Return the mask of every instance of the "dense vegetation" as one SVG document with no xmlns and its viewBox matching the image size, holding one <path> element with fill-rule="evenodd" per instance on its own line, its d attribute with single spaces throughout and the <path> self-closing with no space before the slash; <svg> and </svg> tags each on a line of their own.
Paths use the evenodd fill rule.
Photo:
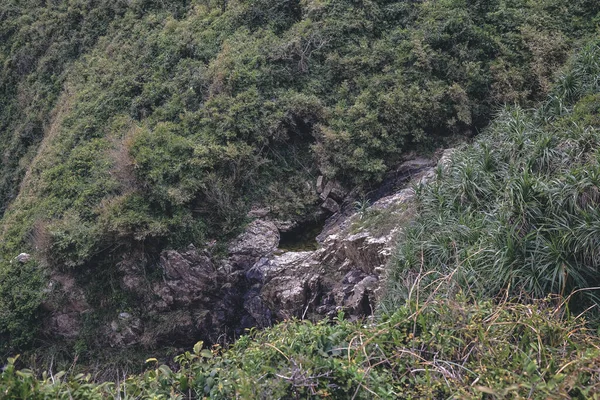
<svg viewBox="0 0 600 400">
<path fill-rule="evenodd" d="M 4 211 L 0 233 L 0 340 L 3 351 L 21 348 L 37 336 L 45 281 L 53 271 L 65 271 L 85 283 L 91 300 L 107 309 L 135 307 L 135 299 L 108 284 L 120 273 L 115 266 L 124 259 L 149 268 L 159 250 L 229 235 L 242 225 L 250 204 L 269 205 L 276 216 L 298 219 L 308 218 L 317 199 L 312 185 L 320 172 L 351 186 L 376 183 L 408 150 L 434 148 L 472 134 L 487 124 L 496 106 L 502 103 L 532 104 L 547 93 L 554 71 L 564 62 L 570 48 L 595 29 L 599 6 L 592 0 L 438 1 L 176 1 L 10 1 L 0 4 L 0 58 L 3 66 L 0 78 L 0 134 L 3 158 L 0 174 L 0 209 Z M 34 260 L 22 267 L 9 262 L 22 251 L 34 253 Z"/>
<path fill-rule="evenodd" d="M 435 399 L 495 399 L 518 398 L 543 399 L 554 398 L 597 399 L 600 392 L 600 351 L 597 338 L 584 328 L 585 322 L 578 318 L 561 318 L 565 310 L 551 305 L 549 301 L 525 304 L 478 302 L 468 305 L 463 300 L 431 297 L 428 302 L 408 304 L 399 308 L 394 314 L 376 323 L 358 324 L 339 319 L 336 324 L 290 321 L 240 339 L 228 350 L 203 348 L 199 342 L 192 351 L 177 357 L 177 370 L 150 359 L 148 372 L 116 382 L 95 383 L 86 375 L 46 374 L 39 380 L 31 370 L 17 369 L 18 360 L 11 360 L 0 377 L 0 391 L 6 398 L 55 399 L 151 398 L 156 399 L 208 398 L 223 399 L 330 398 L 351 399 Z"/>
<path fill-rule="evenodd" d="M 538 297 L 553 293 L 564 296 L 577 292 L 573 298 L 580 307 L 598 301 L 600 254 L 600 143 L 598 112 L 600 105 L 600 47 L 596 40 L 583 48 L 557 78 L 557 82 L 546 101 L 533 112 L 512 106 L 504 108 L 494 120 L 490 128 L 472 144 L 455 152 L 449 165 L 437 167 L 435 182 L 418 187 L 418 219 L 402 239 L 391 275 L 390 298 L 404 299 L 415 271 L 429 273 L 430 279 L 451 274 L 457 284 L 479 295 L 495 296 L 502 290 L 510 287 L 511 294 L 528 293 Z"/>
<path fill-rule="evenodd" d="M 282 397 L 417 398 L 592 397 L 598 392 L 598 338 L 586 330 L 584 319 L 568 314 L 596 303 L 600 249 L 600 47 L 595 39 L 600 7 L 594 0 L 285 1 L 265 0 L 211 1 L 7 1 L 0 4 L 0 145 L 2 156 L 0 175 L 0 356 L 42 346 L 43 301 L 54 301 L 47 277 L 58 272 L 72 276 L 83 286 L 93 309 L 79 341 L 67 345 L 81 350 L 106 311 L 135 308 L 139 298 L 111 283 L 118 280 L 120 263 L 134 263 L 153 279 L 154 261 L 161 249 L 231 237 L 243 224 L 250 205 L 269 206 L 277 217 L 309 219 L 317 202 L 314 180 L 321 173 L 352 188 L 374 185 L 410 151 L 427 152 L 471 137 L 492 122 L 472 143 L 458 148 L 447 165 L 439 165 L 434 182 L 417 188 L 417 217 L 405 230 L 392 266 L 381 317 L 361 324 L 341 320 L 313 325 L 293 321 L 240 338 L 230 349 L 195 349 L 178 357 L 176 371 L 162 365 L 121 382 L 97 384 L 85 376 L 46 375 L 40 380 L 12 358 L 0 377 L 0 393 L 7 397 L 49 398 L 158 397 L 273 398 Z M 498 302 L 498 295 L 542 298 L 551 293 L 558 296 L 546 301 Z M 13 258 L 22 251 L 34 254 L 32 260 L 22 265 Z M 565 65 L 572 47 L 579 50 Z"/>
</svg>

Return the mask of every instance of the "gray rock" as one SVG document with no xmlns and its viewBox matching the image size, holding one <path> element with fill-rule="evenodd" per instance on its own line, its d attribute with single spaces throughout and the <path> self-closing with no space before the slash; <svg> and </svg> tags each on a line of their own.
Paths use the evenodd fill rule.
<svg viewBox="0 0 600 400">
<path fill-rule="evenodd" d="M 420 157 L 416 157 L 407 161 L 406 161 L 400 165 L 397 169 L 397 173 L 413 173 L 426 168 L 433 167 L 434 163 L 431 159 L 427 158 Z"/>
<path fill-rule="evenodd" d="M 81 329 L 81 315 L 88 311 L 90 307 L 86 300 L 84 292 L 72 276 L 58 273 L 53 273 L 50 277 L 47 294 L 42 307 L 48 311 L 50 315 L 45 322 L 45 331 L 51 334 L 68 340 L 77 338 Z"/>
<path fill-rule="evenodd" d="M 319 175 L 316 182 L 316 190 L 318 194 L 321 194 L 323 192 L 324 186 L 324 177 L 323 175 Z"/>
<path fill-rule="evenodd" d="M 274 223 L 277 228 L 279 232 L 288 232 L 293 229 L 298 225 L 295 221 L 287 220 L 284 221 L 280 220 L 273 220 L 272 222 Z"/>
<path fill-rule="evenodd" d="M 380 210 L 388 209 L 394 206 L 407 203 L 414 199 L 415 191 L 411 188 L 406 188 L 408 189 L 403 189 L 389 196 L 384 197 L 380 199 L 371 205 L 371 209 Z"/>
<path fill-rule="evenodd" d="M 51 327 L 52 331 L 57 334 L 63 338 L 68 339 L 74 339 L 78 337 L 81 328 L 81 324 L 80 317 L 79 313 L 73 312 L 68 313 L 61 313 L 57 314 L 52 318 L 51 323 Z"/>
<path fill-rule="evenodd" d="M 265 218 L 270 213 L 270 209 L 266 207 L 262 207 L 260 208 L 253 208 L 248 212 L 247 216 L 250 218 Z"/>
<path fill-rule="evenodd" d="M 233 242 L 229 248 L 230 254 L 243 255 L 247 255 L 255 257 L 261 257 L 271 253 L 276 249 L 279 243 L 279 231 L 276 225 L 272 221 L 256 220 L 249 224 L 243 233 Z"/>
<path fill-rule="evenodd" d="M 452 163 L 452 157 L 457 150 L 458 149 L 452 148 L 450 149 L 445 149 L 442 154 L 438 163 L 444 170 L 448 170 Z"/>
<path fill-rule="evenodd" d="M 22 263 L 26 263 L 30 261 L 32 257 L 31 256 L 30 254 L 26 253 L 20 253 L 15 259 L 17 262 Z"/>
<path fill-rule="evenodd" d="M 143 331 L 141 319 L 132 317 L 129 313 L 120 313 L 117 319 L 112 321 L 111 322 L 105 332 L 109 340 L 110 345 L 114 347 L 126 347 L 138 344 L 140 343 Z"/>
<path fill-rule="evenodd" d="M 339 212 L 340 211 L 340 207 L 338 203 L 334 200 L 331 198 L 327 198 L 323 204 L 320 206 L 324 209 L 334 214 Z"/>
<path fill-rule="evenodd" d="M 331 191 L 333 187 L 333 182 L 331 181 L 329 181 L 324 187 L 320 195 L 320 197 L 322 200 L 326 200 L 328 198 Z"/>
<path fill-rule="evenodd" d="M 348 190 L 341 186 L 338 182 L 334 182 L 330 192 L 329 195 L 330 197 L 339 202 L 342 202 L 348 193 Z"/>
</svg>

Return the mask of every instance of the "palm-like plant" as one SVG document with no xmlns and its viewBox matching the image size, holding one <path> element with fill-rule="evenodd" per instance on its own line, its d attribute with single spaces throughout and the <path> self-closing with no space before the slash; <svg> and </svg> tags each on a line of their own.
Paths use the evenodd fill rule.
<svg viewBox="0 0 600 400">
<path fill-rule="evenodd" d="M 586 46 L 559 78 L 548 100 L 532 113 L 517 107 L 507 107 L 500 111 L 488 130 L 473 144 L 455 152 L 448 167 L 439 169 L 436 180 L 428 186 L 421 186 L 417 194 L 420 214 L 399 246 L 391 284 L 397 289 L 407 274 L 423 273 L 430 277 L 441 274 L 450 274 L 453 282 L 474 293 L 482 295 L 494 295 L 507 288 L 514 292 L 525 291 L 539 297 L 552 292 L 565 296 L 580 289 L 600 285 L 600 136 L 594 128 L 570 116 L 580 98 L 600 92 L 600 48 L 597 43 Z M 400 294 L 397 290 L 389 290 L 388 297 Z"/>
</svg>

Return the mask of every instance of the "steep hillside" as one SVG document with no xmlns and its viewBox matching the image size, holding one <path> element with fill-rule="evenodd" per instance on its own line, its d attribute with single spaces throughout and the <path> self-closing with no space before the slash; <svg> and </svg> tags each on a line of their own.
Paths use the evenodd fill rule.
<svg viewBox="0 0 600 400">
<path fill-rule="evenodd" d="M 385 214 L 403 231 L 395 261 L 391 266 L 387 300 L 378 316 L 357 322 L 347 320 L 342 310 L 333 320 L 317 322 L 290 320 L 268 329 L 251 331 L 226 348 L 198 343 L 168 365 L 149 357 L 145 373 L 123 377 L 117 368 L 115 381 L 96 382 L 91 375 L 47 372 L 38 378 L 32 370 L 20 368 L 20 359 L 11 357 L 0 376 L 0 393 L 13 398 L 162 398 L 267 399 L 276 398 L 397 399 L 493 399 L 516 398 L 543 399 L 597 399 L 600 391 L 598 320 L 584 319 L 595 314 L 588 309 L 577 315 L 572 311 L 598 301 L 598 258 L 600 182 L 600 136 L 598 132 L 600 98 L 600 44 L 596 38 L 582 48 L 563 70 L 545 102 L 533 111 L 507 106 L 474 142 L 454 151 L 416 188 L 416 217 L 411 221 L 394 219 L 394 213 Z M 381 213 L 366 209 L 360 223 L 367 226 L 381 220 Z"/>
<path fill-rule="evenodd" d="M 600 269 L 600 139 L 598 111 L 600 106 L 600 44 L 595 40 L 585 46 L 559 75 L 555 86 L 547 99 L 536 110 L 528 111 L 512 106 L 502 109 L 491 125 L 473 144 L 457 150 L 449 163 L 438 167 L 434 181 L 418 188 L 418 218 L 401 239 L 396 260 L 390 271 L 390 297 L 403 302 L 409 291 L 416 272 L 427 274 L 431 281 L 450 274 L 456 287 L 468 288 L 475 296 L 495 296 L 506 288 L 514 297 L 524 293 L 540 297 L 552 293 L 569 298 L 573 309 L 580 311 L 599 301 Z"/>
<path fill-rule="evenodd" d="M 82 313 L 87 325 L 79 337 L 68 339 L 67 346 L 83 352 L 98 323 L 123 310 L 136 312 L 141 299 L 122 285 L 123 266 L 134 268 L 147 280 L 161 280 L 156 260 L 161 250 L 217 240 L 217 248 L 242 227 L 252 206 L 269 208 L 274 219 L 301 221 L 314 219 L 320 203 L 314 181 L 321 174 L 347 188 L 373 186 L 411 150 L 428 151 L 473 135 L 488 124 L 494 109 L 502 103 L 534 104 L 548 93 L 554 74 L 564 62 L 570 49 L 595 30 L 599 5 L 592 0 L 440 1 L 177 1 L 65 1 L 8 1 L 0 5 L 0 57 L 2 61 L 0 131 L 3 155 L 0 180 L 0 207 L 3 212 L 0 233 L 0 352 L 10 353 L 56 341 L 43 327 L 50 307 L 60 302 L 47 282 L 58 275 L 67 276 L 80 286 L 92 312 Z M 14 260 L 22 252 L 33 254 L 31 260 Z"/>
</svg>

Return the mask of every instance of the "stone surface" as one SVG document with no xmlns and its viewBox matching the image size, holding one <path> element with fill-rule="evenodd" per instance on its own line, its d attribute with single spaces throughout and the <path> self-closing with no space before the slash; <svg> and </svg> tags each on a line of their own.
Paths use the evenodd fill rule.
<svg viewBox="0 0 600 400">
<path fill-rule="evenodd" d="M 326 200 L 329 196 L 330 193 L 333 188 L 334 184 L 333 181 L 330 181 L 326 183 L 320 195 L 320 197 L 322 200 Z"/>
<path fill-rule="evenodd" d="M 229 253 L 237 255 L 248 255 L 258 257 L 270 253 L 277 248 L 279 241 L 279 233 L 276 225 L 272 221 L 256 220 L 251 223 L 248 226 L 245 230 L 229 247 Z"/>
<path fill-rule="evenodd" d="M 334 214 L 340 211 L 340 207 L 338 203 L 334 200 L 331 198 L 327 198 L 323 204 L 320 206 L 324 209 Z"/>
<path fill-rule="evenodd" d="M 247 216 L 250 218 L 263 218 L 267 217 L 270 213 L 271 211 L 269 208 L 265 207 L 254 207 L 248 212 Z"/>
<path fill-rule="evenodd" d="M 81 316 L 88 311 L 90 307 L 85 296 L 84 292 L 72 276 L 66 274 L 54 273 L 50 278 L 46 291 L 46 296 L 42 307 L 49 311 L 50 315 L 45 324 L 45 331 L 66 339 L 74 339 L 79 335 L 81 328 Z"/>
<path fill-rule="evenodd" d="M 14 259 L 18 262 L 21 263 L 26 263 L 30 261 L 31 259 L 31 255 L 27 253 L 21 253 Z"/>
<path fill-rule="evenodd" d="M 321 194 L 323 192 L 324 186 L 324 177 L 323 175 L 319 175 L 316 182 L 316 190 L 318 194 Z"/>
<path fill-rule="evenodd" d="M 139 344 L 141 340 L 141 335 L 143 331 L 141 319 L 134 317 L 128 313 L 119 313 L 118 317 L 110 323 L 109 328 L 105 330 L 105 333 L 109 339 L 110 345 L 114 347 L 126 347 Z"/>
</svg>

